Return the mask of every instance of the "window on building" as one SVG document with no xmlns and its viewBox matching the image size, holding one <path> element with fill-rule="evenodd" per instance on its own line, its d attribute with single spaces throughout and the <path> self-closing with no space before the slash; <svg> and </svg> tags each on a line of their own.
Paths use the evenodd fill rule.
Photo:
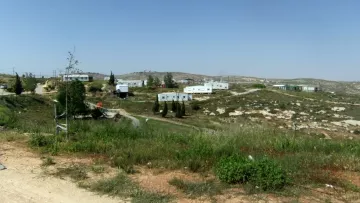
<svg viewBox="0 0 360 203">
<path fill-rule="evenodd" d="M 184 100 L 186 97 L 187 96 L 183 96 Z"/>
<path fill-rule="evenodd" d="M 165 99 L 165 96 L 162 96 L 162 99 Z"/>
</svg>

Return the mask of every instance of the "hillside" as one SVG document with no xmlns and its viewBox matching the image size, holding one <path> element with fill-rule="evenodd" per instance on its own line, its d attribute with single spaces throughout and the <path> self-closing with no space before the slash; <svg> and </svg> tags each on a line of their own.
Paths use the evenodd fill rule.
<svg viewBox="0 0 360 203">
<path fill-rule="evenodd" d="M 338 93 L 359 94 L 360 92 L 360 82 L 353 82 L 333 81 L 320 79 L 306 78 L 298 78 L 294 79 L 267 79 L 267 84 L 271 85 L 276 84 L 305 84 L 309 85 L 320 86 L 323 91 L 334 92 Z M 241 76 L 233 76 L 235 75 L 227 76 L 211 76 L 198 74 L 194 74 L 181 72 L 171 72 L 175 80 L 179 80 L 183 79 L 190 78 L 196 81 L 200 82 L 204 79 L 214 80 L 218 81 L 221 80 L 228 81 L 231 83 L 263 83 L 265 79 L 261 78 Z M 126 79 L 139 79 L 144 80 L 150 75 L 162 79 L 167 72 L 134 72 L 130 73 L 116 76 L 117 78 Z"/>
</svg>

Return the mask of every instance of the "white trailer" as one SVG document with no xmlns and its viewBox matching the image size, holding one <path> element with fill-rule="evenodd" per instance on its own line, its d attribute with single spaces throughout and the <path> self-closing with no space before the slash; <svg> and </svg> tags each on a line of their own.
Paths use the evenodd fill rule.
<svg viewBox="0 0 360 203">
<path fill-rule="evenodd" d="M 189 86 L 184 88 L 184 93 L 194 93 L 203 94 L 205 93 L 210 94 L 212 93 L 212 89 L 214 89 L 210 86 Z"/>
<path fill-rule="evenodd" d="M 130 87 L 142 87 L 143 85 L 143 80 L 127 80 L 117 79 L 117 84 L 126 84 Z"/>
<path fill-rule="evenodd" d="M 158 94 L 158 100 L 161 101 L 191 101 L 192 99 L 192 95 L 187 93 L 182 93 L 171 92 L 167 93 L 162 93 Z"/>
<path fill-rule="evenodd" d="M 208 83 L 204 83 L 204 86 L 210 87 L 209 86 L 213 88 L 211 89 L 218 90 L 225 90 L 229 89 L 229 83 L 219 82 L 206 82 Z"/>
<path fill-rule="evenodd" d="M 126 84 L 117 84 L 116 87 L 116 91 L 119 92 L 124 93 L 128 93 L 129 91 L 129 86 Z"/>
<path fill-rule="evenodd" d="M 93 79 L 93 77 L 88 75 L 76 74 L 72 74 L 70 75 L 63 75 L 63 81 L 72 81 L 77 80 L 85 82 L 91 82 Z"/>
</svg>

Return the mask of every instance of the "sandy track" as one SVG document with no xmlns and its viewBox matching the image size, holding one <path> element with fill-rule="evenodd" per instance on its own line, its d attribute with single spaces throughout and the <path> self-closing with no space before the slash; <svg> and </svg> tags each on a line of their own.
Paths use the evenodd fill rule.
<svg viewBox="0 0 360 203">
<path fill-rule="evenodd" d="M 81 188 L 77 187 L 76 183 L 70 181 L 44 175 L 41 168 L 41 160 L 37 155 L 15 145 L 6 143 L 0 143 L 0 163 L 4 164 L 7 168 L 6 170 L 0 170 L 0 202 L 5 203 L 115 203 L 124 202 L 124 201 L 106 196 L 101 196 Z"/>
</svg>

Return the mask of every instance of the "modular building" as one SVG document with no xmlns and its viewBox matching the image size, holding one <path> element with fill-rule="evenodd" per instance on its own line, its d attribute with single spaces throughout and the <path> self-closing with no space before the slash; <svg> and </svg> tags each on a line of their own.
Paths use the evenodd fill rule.
<svg viewBox="0 0 360 203">
<path fill-rule="evenodd" d="M 130 87 L 143 87 L 144 81 L 142 80 L 129 80 L 117 79 L 117 84 L 127 84 L 129 88 Z"/>
<path fill-rule="evenodd" d="M 129 89 L 127 84 L 117 84 L 116 87 L 116 94 L 121 98 L 126 98 L 128 97 Z"/>
<path fill-rule="evenodd" d="M 158 100 L 161 101 L 191 101 L 192 99 L 192 95 L 187 93 L 180 93 L 174 92 L 170 92 L 168 93 L 162 93 L 158 94 Z"/>
<path fill-rule="evenodd" d="M 73 74 L 71 75 L 63 75 L 63 81 L 72 81 L 77 80 L 85 82 L 91 82 L 93 79 L 93 77 L 88 75 L 77 74 Z"/>
<path fill-rule="evenodd" d="M 184 93 L 188 93 L 203 94 L 205 93 L 210 94 L 212 93 L 212 87 L 210 86 L 189 86 L 184 88 Z"/>
<path fill-rule="evenodd" d="M 213 82 L 208 82 L 204 83 L 204 87 L 205 86 L 209 87 L 208 86 L 212 87 L 212 89 L 217 90 L 225 90 L 229 89 L 229 83 L 219 82 L 215 82 L 211 81 Z"/>
</svg>

